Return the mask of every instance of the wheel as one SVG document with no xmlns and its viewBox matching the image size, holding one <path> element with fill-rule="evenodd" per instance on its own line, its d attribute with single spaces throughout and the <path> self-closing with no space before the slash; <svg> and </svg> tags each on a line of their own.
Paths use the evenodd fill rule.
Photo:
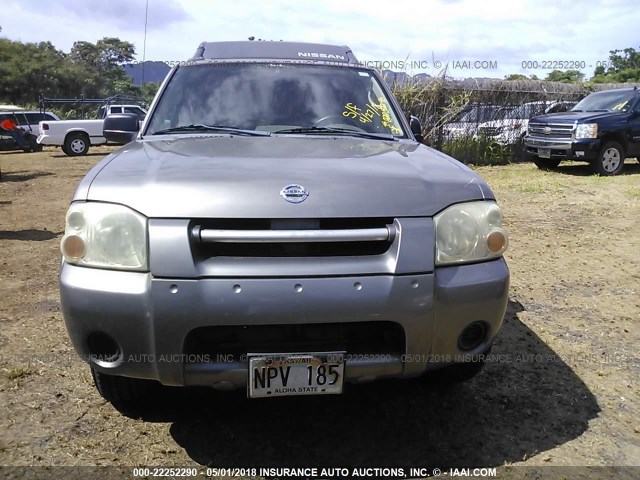
<svg viewBox="0 0 640 480">
<path fill-rule="evenodd" d="M 141 407 L 146 399 L 148 399 L 158 385 L 157 382 L 149 380 L 131 378 L 105 374 L 91 367 L 92 376 L 96 387 L 101 396 L 110 402 L 118 411 L 131 411 Z"/>
<path fill-rule="evenodd" d="M 65 140 L 63 150 L 67 155 L 74 156 L 79 156 L 84 155 L 88 152 L 90 144 L 88 138 L 85 133 L 77 132 L 68 134 Z"/>
<path fill-rule="evenodd" d="M 477 376 L 482 370 L 486 362 L 488 356 L 491 351 L 491 346 L 481 354 L 475 356 L 468 361 L 452 365 L 437 370 L 425 372 L 424 378 L 429 382 L 437 383 L 443 385 L 451 385 L 465 382 Z"/>
<path fill-rule="evenodd" d="M 561 161 L 557 159 L 548 159 L 544 158 L 534 157 L 533 162 L 539 169 L 544 170 L 550 170 L 554 169 L 558 167 Z"/>
<path fill-rule="evenodd" d="M 611 176 L 620 174 L 624 167 L 625 154 L 624 149 L 620 143 L 613 141 L 609 141 L 604 144 L 600 150 L 597 157 L 592 165 L 592 168 L 594 172 L 604 176 Z"/>
</svg>

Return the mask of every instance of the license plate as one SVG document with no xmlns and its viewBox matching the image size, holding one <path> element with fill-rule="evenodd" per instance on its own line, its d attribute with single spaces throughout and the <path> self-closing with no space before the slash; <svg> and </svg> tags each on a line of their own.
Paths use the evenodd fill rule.
<svg viewBox="0 0 640 480">
<path fill-rule="evenodd" d="M 546 149 L 540 148 L 538 150 L 538 154 L 539 158 L 550 158 L 550 149 Z"/>
<path fill-rule="evenodd" d="M 335 394 L 342 393 L 344 374 L 344 352 L 324 352 L 322 353 L 295 353 L 249 354 L 249 377 L 248 393 L 250 398 L 296 395 Z"/>
</svg>

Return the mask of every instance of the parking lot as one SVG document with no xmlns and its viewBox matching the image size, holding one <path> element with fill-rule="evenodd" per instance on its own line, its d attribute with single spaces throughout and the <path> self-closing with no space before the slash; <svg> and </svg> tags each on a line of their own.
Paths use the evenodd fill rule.
<svg viewBox="0 0 640 480">
<path fill-rule="evenodd" d="M 99 146 L 84 157 L 67 157 L 57 148 L 29 154 L 0 151 L 3 178 L 0 184 L 0 385 L 0 465 L 143 465 L 280 466 L 294 462 L 303 465 L 472 465 L 499 466 L 522 462 L 526 465 L 640 465 L 640 163 L 628 158 L 624 176 L 593 177 L 587 165 L 570 163 L 553 172 L 543 172 L 530 164 L 478 168 L 495 192 L 504 213 L 511 244 L 506 255 L 512 274 L 510 301 L 503 328 L 484 373 L 468 384 L 448 389 L 416 381 L 395 381 L 347 387 L 343 396 L 246 400 L 243 392 L 221 394 L 206 390 L 180 391 L 168 390 L 137 418 L 124 417 L 103 400 L 94 389 L 88 367 L 76 357 L 67 336 L 59 304 L 57 277 L 65 212 L 77 183 L 111 148 Z"/>
</svg>

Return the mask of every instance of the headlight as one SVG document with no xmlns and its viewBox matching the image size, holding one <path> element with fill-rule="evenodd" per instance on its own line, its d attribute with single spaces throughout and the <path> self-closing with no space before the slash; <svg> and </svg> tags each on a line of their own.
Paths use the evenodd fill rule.
<svg viewBox="0 0 640 480">
<path fill-rule="evenodd" d="M 598 132 L 598 126 L 594 123 L 589 124 L 577 124 L 575 138 L 578 139 L 593 138 L 597 138 Z"/>
<path fill-rule="evenodd" d="M 67 213 L 66 218 L 65 234 L 61 242 L 61 251 L 66 261 L 72 264 L 111 269 L 143 271 L 148 271 L 147 244 L 147 218 L 126 207 L 114 204 L 89 202 L 72 204 Z"/>
<path fill-rule="evenodd" d="M 479 201 L 459 204 L 449 207 L 434 217 L 436 236 L 436 265 L 443 265 L 470 262 L 501 257 L 508 245 L 508 235 L 502 227 L 502 215 L 500 209 L 495 202 L 487 201 Z"/>
</svg>

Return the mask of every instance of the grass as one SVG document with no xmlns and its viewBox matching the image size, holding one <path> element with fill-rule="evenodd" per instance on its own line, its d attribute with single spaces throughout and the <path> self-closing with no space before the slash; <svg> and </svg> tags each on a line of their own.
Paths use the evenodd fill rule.
<svg viewBox="0 0 640 480">
<path fill-rule="evenodd" d="M 521 192 L 528 193 L 544 193 L 548 188 L 548 184 L 547 186 L 543 185 L 540 183 L 532 183 L 530 184 L 521 186 L 519 189 Z"/>
<path fill-rule="evenodd" d="M 15 380 L 23 378 L 30 375 L 34 373 L 34 371 L 30 369 L 26 368 L 14 368 L 12 369 L 3 369 L 2 376 L 10 380 Z"/>
<path fill-rule="evenodd" d="M 447 154 L 466 164 L 475 165 L 505 165 L 511 162 L 513 154 L 511 147 L 500 144 L 489 138 L 483 137 L 474 138 L 473 136 L 468 135 L 446 141 L 442 147 L 442 151 Z"/>
<path fill-rule="evenodd" d="M 557 193 L 561 192 L 568 187 L 567 182 L 568 178 L 555 172 L 543 172 L 536 169 L 532 172 L 531 164 L 527 163 L 513 164 L 508 167 L 476 166 L 473 168 L 481 175 L 491 179 L 490 183 L 492 187 L 518 191 L 525 193 Z"/>
<path fill-rule="evenodd" d="M 633 188 L 626 190 L 625 194 L 626 193 L 629 196 L 633 198 L 640 198 L 640 188 Z"/>
</svg>

